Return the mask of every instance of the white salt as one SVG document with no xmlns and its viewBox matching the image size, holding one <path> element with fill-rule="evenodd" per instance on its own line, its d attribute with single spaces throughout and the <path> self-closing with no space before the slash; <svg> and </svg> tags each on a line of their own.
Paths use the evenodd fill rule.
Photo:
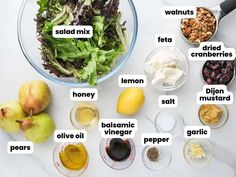
<svg viewBox="0 0 236 177">
<path fill-rule="evenodd" d="M 173 130 L 173 127 L 174 129 L 176 123 L 175 116 L 170 114 L 165 113 L 161 113 L 158 118 L 157 120 L 157 124 L 159 128 L 163 131 L 167 132 Z"/>
</svg>

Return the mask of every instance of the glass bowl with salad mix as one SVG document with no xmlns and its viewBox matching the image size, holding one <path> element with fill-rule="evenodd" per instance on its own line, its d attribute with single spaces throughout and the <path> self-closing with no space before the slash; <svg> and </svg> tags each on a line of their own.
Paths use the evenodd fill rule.
<svg viewBox="0 0 236 177">
<path fill-rule="evenodd" d="M 18 39 L 23 53 L 31 65 L 40 73 L 47 78 L 58 83 L 70 86 L 93 86 L 107 79 L 115 74 L 124 65 L 132 51 L 137 37 L 137 14 L 132 0 L 46 0 L 24 0 L 19 13 L 18 22 Z M 92 38 L 53 38 L 52 31 L 54 26 L 80 26 L 83 25 L 88 25 L 93 27 L 93 34 Z"/>
</svg>

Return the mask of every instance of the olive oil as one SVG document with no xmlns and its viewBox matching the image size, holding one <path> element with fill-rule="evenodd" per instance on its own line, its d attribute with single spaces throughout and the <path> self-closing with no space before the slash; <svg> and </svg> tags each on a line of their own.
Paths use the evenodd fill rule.
<svg viewBox="0 0 236 177">
<path fill-rule="evenodd" d="M 87 167 L 88 161 L 88 154 L 86 149 L 84 145 L 80 143 L 81 144 L 70 144 L 65 147 L 59 154 L 60 160 L 64 167 L 68 169 L 69 170 L 80 170 Z"/>
</svg>

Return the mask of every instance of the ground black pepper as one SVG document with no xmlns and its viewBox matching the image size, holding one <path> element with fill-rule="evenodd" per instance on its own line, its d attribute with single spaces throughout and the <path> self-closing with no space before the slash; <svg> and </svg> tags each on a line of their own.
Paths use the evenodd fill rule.
<svg viewBox="0 0 236 177">
<path fill-rule="evenodd" d="M 160 153 L 159 155 L 159 150 L 155 147 L 148 149 L 147 154 L 148 159 L 151 161 L 155 162 L 159 161 Z"/>
</svg>

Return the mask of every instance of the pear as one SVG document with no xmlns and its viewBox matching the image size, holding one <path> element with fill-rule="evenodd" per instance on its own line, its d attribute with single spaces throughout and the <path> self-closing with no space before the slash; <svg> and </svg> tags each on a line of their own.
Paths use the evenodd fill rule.
<svg viewBox="0 0 236 177">
<path fill-rule="evenodd" d="M 26 117 L 26 115 L 19 103 L 16 101 L 9 101 L 11 102 L 7 102 L 0 105 L 0 129 L 1 127 L 4 131 L 12 133 L 15 133 L 20 131 L 20 127 L 16 120 L 20 120 Z"/>
<path fill-rule="evenodd" d="M 51 97 L 50 90 L 48 86 L 45 82 L 40 80 L 35 80 L 37 81 L 32 81 L 24 84 L 22 85 L 19 91 L 18 98 L 19 96 L 19 101 L 24 111 L 30 115 L 30 116 L 35 115 L 45 110 L 48 105 L 49 105 Z"/>
<path fill-rule="evenodd" d="M 55 129 L 55 124 L 53 120 L 48 114 L 44 113 L 40 113 L 40 114 L 17 121 L 20 125 L 21 128 L 24 132 L 26 139 L 35 143 L 41 143 L 45 142 L 50 138 L 53 133 Z"/>
</svg>

